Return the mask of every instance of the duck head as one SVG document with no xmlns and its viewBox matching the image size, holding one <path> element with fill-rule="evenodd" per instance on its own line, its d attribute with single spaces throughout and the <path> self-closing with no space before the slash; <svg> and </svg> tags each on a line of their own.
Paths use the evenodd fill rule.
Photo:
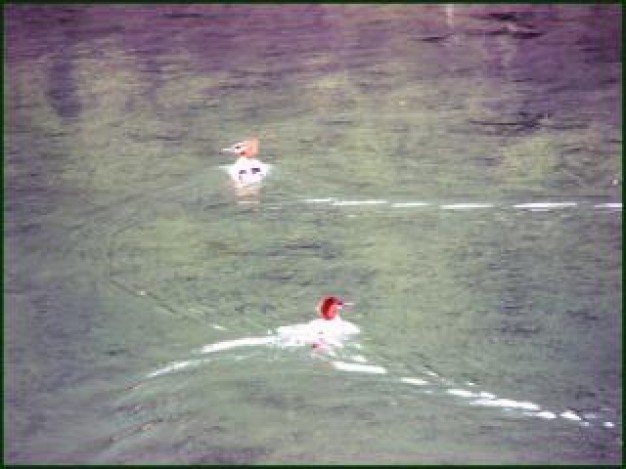
<svg viewBox="0 0 626 469">
<path fill-rule="evenodd" d="M 323 319 L 327 320 L 331 320 L 337 317 L 339 312 L 343 307 L 352 305 L 352 303 L 346 302 L 339 298 L 335 296 L 324 296 L 319 302 L 316 309 L 319 314 Z"/>
<path fill-rule="evenodd" d="M 234 144 L 229 147 L 222 149 L 222 152 L 234 154 L 240 157 L 253 158 L 258 154 L 259 148 L 259 143 L 258 138 L 252 137 L 247 139 L 240 142 Z"/>
</svg>

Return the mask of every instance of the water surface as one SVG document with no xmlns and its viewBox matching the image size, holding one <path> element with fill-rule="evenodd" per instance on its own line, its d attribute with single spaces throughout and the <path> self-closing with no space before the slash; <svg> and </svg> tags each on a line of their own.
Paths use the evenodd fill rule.
<svg viewBox="0 0 626 469">
<path fill-rule="evenodd" d="M 621 161 L 620 56 L 621 10 L 618 6 L 287 5 L 103 6 L 38 6 L 5 7 L 5 401 L 5 461 L 17 463 L 617 463 L 621 457 Z M 278 327 L 312 320 L 318 297 L 333 293 L 357 302 L 349 316 L 362 333 L 334 357 L 317 356 L 307 348 L 280 348 L 259 342 L 203 354 L 203 346 L 265 337 Z M 261 158 L 274 167 L 259 195 L 241 199 L 231 190 L 222 167 L 232 160 L 218 150 L 253 133 L 261 139 Z"/>
</svg>

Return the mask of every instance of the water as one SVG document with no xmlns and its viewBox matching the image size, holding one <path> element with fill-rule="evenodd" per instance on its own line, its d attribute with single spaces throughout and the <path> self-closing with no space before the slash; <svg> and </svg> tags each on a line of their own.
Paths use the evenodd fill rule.
<svg viewBox="0 0 626 469">
<path fill-rule="evenodd" d="M 617 463 L 621 457 L 621 110 L 619 104 L 621 11 L 618 6 L 530 6 L 454 7 L 441 5 L 139 6 L 5 7 L 5 462 L 31 463 Z M 315 302 L 324 294 L 336 294 L 357 303 L 345 316 L 362 331 L 333 356 L 301 347 L 279 347 L 269 338 L 277 328 L 313 320 Z M 273 168 L 260 194 L 234 194 L 221 167 L 232 160 L 218 150 L 252 134 L 260 136 L 261 158 Z"/>
</svg>

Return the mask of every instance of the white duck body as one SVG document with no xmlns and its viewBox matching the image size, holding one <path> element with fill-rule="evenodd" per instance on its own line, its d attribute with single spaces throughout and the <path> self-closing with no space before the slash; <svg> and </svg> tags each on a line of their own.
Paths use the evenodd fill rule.
<svg viewBox="0 0 626 469">
<path fill-rule="evenodd" d="M 279 327 L 275 330 L 279 345 L 286 346 L 300 346 L 305 345 L 335 347 L 342 347 L 344 342 L 349 338 L 360 333 L 360 329 L 356 325 L 337 316 L 331 320 L 321 318 L 305 323 Z"/>
<path fill-rule="evenodd" d="M 270 173 L 271 165 L 264 163 L 256 158 L 245 157 L 241 156 L 232 165 L 226 166 L 226 170 L 233 182 L 239 186 L 244 186 L 258 184 Z"/>
</svg>

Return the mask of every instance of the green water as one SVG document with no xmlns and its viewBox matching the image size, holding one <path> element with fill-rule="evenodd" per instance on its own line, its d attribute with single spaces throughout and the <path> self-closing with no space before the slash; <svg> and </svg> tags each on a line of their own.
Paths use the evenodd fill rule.
<svg viewBox="0 0 626 469">
<path fill-rule="evenodd" d="M 339 5 L 243 6 L 189 6 L 5 7 L 4 309 L 4 458 L 7 463 L 618 463 L 621 458 L 621 165 L 620 51 L 621 11 L 618 6 L 541 6 L 447 7 L 440 5 L 350 6 Z M 358 353 L 388 373 L 346 372 L 306 349 L 247 347 L 210 355 L 197 353 L 204 344 L 266 335 L 271 328 L 313 320 L 319 296 L 337 294 L 357 303 L 344 317 L 361 327 Z M 259 195 L 242 199 L 232 191 L 222 167 L 233 159 L 218 150 L 254 133 L 261 139 L 260 159 L 274 166 Z M 479 406 L 449 391 L 478 389 L 516 402 L 531 402 L 556 415 L 553 419 L 533 417 L 507 408 Z M 151 377 L 150 372 L 187 359 L 196 366 Z M 528 203 L 562 203 L 555 207 L 532 211 Z M 427 387 L 407 384 L 402 378 L 429 379 Z M 569 410 L 585 419 L 581 423 L 558 415 Z M 336 360 L 350 360 L 354 349 L 348 348 Z"/>
</svg>

